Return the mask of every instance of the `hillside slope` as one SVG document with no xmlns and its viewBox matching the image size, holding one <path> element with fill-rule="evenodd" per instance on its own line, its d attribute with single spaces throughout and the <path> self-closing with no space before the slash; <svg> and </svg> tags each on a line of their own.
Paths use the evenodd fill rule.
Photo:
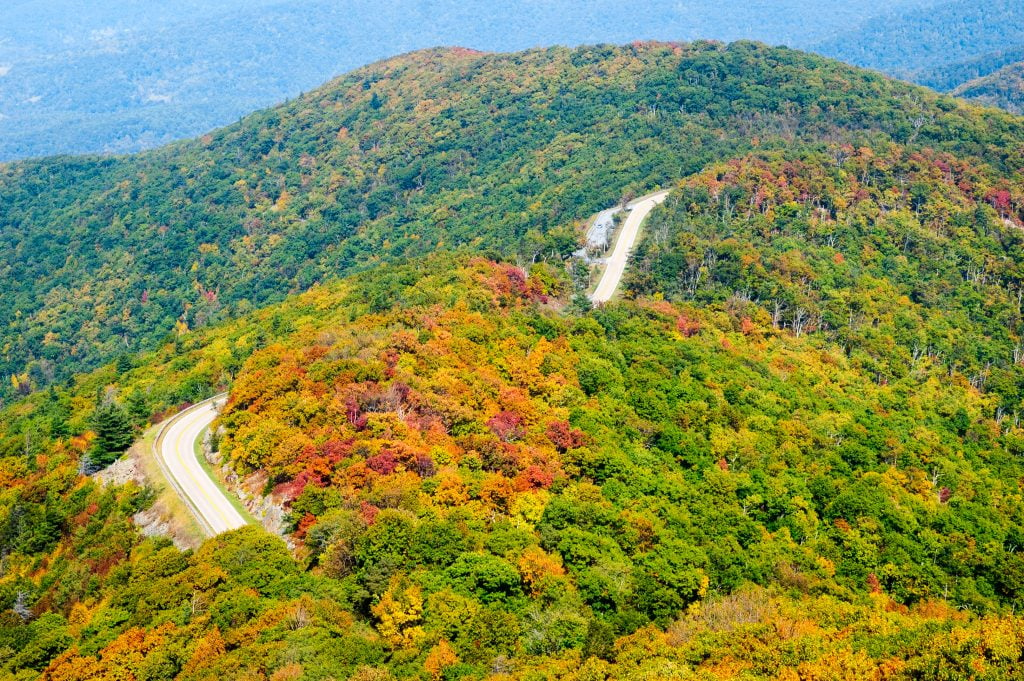
<svg viewBox="0 0 1024 681">
<path fill-rule="evenodd" d="M 997 106 L 1016 114 L 1024 114 L 1024 60 L 1005 67 L 986 76 L 965 83 L 953 91 L 954 95 L 975 101 L 979 103 L 991 106 Z"/>
<path fill-rule="evenodd" d="M 440 45 L 464 45 L 491 51 L 521 50 L 539 45 L 625 42 L 636 38 L 733 40 L 743 38 L 803 47 L 894 6 L 920 6 L 929 0 L 848 0 L 844 2 L 809 0 L 697 0 L 681 4 L 672 0 L 647 0 L 626 4 L 612 0 L 592 0 L 584 4 L 567 0 L 497 0 L 469 5 L 455 0 L 347 0 L 272 0 L 201 2 L 194 0 L 163 0 L 159 2 L 48 0 L 44 2 L 6 2 L 0 12 L 0 160 L 55 154 L 136 151 L 231 123 L 251 111 L 295 97 L 348 70 L 397 53 Z"/>
<path fill-rule="evenodd" d="M 980 3 L 951 0 L 928 8 L 893 9 L 888 16 L 871 19 L 856 29 L 832 38 L 816 46 L 815 51 L 858 65 L 878 69 L 891 75 L 990 106 L 996 106 L 1018 114 L 1021 110 L 1016 84 L 1024 54 L 1024 6 L 1008 0 Z"/>
<path fill-rule="evenodd" d="M 728 46 L 702 43 L 538 50 L 506 55 L 485 55 L 458 49 L 414 53 L 362 69 L 282 107 L 262 112 L 200 139 L 132 157 L 108 159 L 61 158 L 0 166 L 0 274 L 7 284 L 0 292 L 0 372 L 5 393 L 25 394 L 119 354 L 151 346 L 169 334 L 241 314 L 341 273 L 393 259 L 455 248 L 483 252 L 528 263 L 543 258 L 558 260 L 576 248 L 575 222 L 625 194 L 642 194 L 695 172 L 711 162 L 752 150 L 828 140 L 871 146 L 896 141 L 958 152 L 995 177 L 1022 167 L 1024 122 L 992 113 L 982 114 L 925 91 L 810 55 L 743 42 Z"/>
<path fill-rule="evenodd" d="M 915 77 L 919 83 L 943 92 L 950 92 L 970 81 L 985 77 L 1013 64 L 1024 61 L 1024 45 L 1012 47 L 961 62 L 939 66 L 919 72 Z"/>
<path fill-rule="evenodd" d="M 571 292 L 564 272 L 540 263 L 530 272 L 480 259 L 433 256 L 322 287 L 230 324 L 187 335 L 122 367 L 112 365 L 47 395 L 36 395 L 0 415 L 0 534 L 8 567 L 0 579 L 0 672 L 19 678 L 290 679 L 482 678 L 498 669 L 504 678 L 746 678 L 942 678 L 980 667 L 1008 679 L 1019 673 L 1024 619 L 1007 614 L 1024 596 L 1020 555 L 1024 429 L 935 351 L 899 372 L 912 350 L 884 317 L 876 333 L 774 324 L 769 301 L 723 299 L 672 304 L 656 296 L 570 316 L 551 309 Z M 210 540 L 194 552 L 180 553 L 166 539 L 142 538 L 128 520 L 149 498 L 135 487 L 103 489 L 74 473 L 90 442 L 94 395 L 101 392 L 140 415 L 215 391 L 231 382 L 219 448 L 234 470 L 287 504 L 295 556 L 276 538 L 251 528 Z M 959 297 L 915 304 L 952 324 L 977 302 Z M 786 264 L 748 259 L 748 276 L 799 274 L 791 250 Z M 832 164 L 807 161 L 791 173 L 795 190 Z M 765 234 L 759 221 L 733 225 L 733 240 Z M 879 230 L 877 249 L 899 250 L 903 235 Z M 879 161 L 874 177 L 896 183 L 903 170 Z M 801 224 L 801 209 L 784 218 L 780 242 Z M 677 188 L 692 197 L 713 174 Z M 860 289 L 833 276 L 833 285 L 857 298 Z M 914 248 L 904 258 L 917 267 L 928 257 Z M 888 193 L 859 198 L 862 213 Z M 804 270 L 819 272 L 816 245 Z M 850 252 L 850 269 L 872 258 Z M 891 304 L 881 281 L 876 306 Z M 723 247 L 698 230 L 699 244 Z M 731 270 L 723 256 L 714 281 Z M 1002 368 L 1019 383 L 1022 367 Z"/>
</svg>

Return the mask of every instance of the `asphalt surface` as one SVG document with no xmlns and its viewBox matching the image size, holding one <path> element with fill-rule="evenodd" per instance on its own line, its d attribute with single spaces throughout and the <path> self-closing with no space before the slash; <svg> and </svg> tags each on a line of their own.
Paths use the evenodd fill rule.
<svg viewBox="0 0 1024 681">
<path fill-rule="evenodd" d="M 607 259 L 605 269 L 596 289 L 590 296 L 591 303 L 598 304 L 608 302 L 614 296 L 623 276 L 631 252 L 635 244 L 640 227 L 651 210 L 664 201 L 669 192 L 663 191 L 640 199 L 629 205 L 630 212 L 623 226 L 612 255 Z"/>
<path fill-rule="evenodd" d="M 214 535 L 244 526 L 247 522 L 236 509 L 199 463 L 196 452 L 196 443 L 218 415 L 217 407 L 224 398 L 220 397 L 198 404 L 174 417 L 164 430 L 156 448 L 156 453 L 173 486 L 193 512 L 208 534 Z M 638 200 L 628 206 L 630 211 L 599 283 L 590 299 L 595 304 L 607 302 L 613 297 L 620 283 L 641 226 L 652 209 L 664 201 L 669 192 L 664 191 Z"/>
<path fill-rule="evenodd" d="M 247 522 L 236 509 L 199 463 L 196 452 L 196 442 L 201 438 L 204 431 L 218 415 L 217 406 L 224 401 L 223 397 L 201 403 L 175 416 L 165 428 L 156 448 L 157 455 L 174 488 L 194 513 L 206 532 L 211 536 L 244 526 Z"/>
</svg>

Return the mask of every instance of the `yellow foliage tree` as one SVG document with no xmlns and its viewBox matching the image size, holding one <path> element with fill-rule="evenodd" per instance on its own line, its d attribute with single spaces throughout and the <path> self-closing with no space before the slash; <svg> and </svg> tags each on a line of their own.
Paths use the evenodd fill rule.
<svg viewBox="0 0 1024 681">
<path fill-rule="evenodd" d="M 423 601 L 422 590 L 418 585 L 410 584 L 403 576 L 397 576 L 391 579 L 388 589 L 377 604 L 370 608 L 378 620 L 378 631 L 388 644 L 394 648 L 410 648 L 416 646 L 422 639 L 425 633 L 422 627 Z"/>
<path fill-rule="evenodd" d="M 296 663 L 290 663 L 275 671 L 270 677 L 270 681 L 296 681 L 301 678 L 303 671 L 303 667 Z"/>
<path fill-rule="evenodd" d="M 465 483 L 462 481 L 457 472 L 450 470 L 445 470 L 438 477 L 439 482 L 434 495 L 435 502 L 441 506 L 456 507 L 465 504 L 469 498 Z"/>
<path fill-rule="evenodd" d="M 192 672 L 203 668 L 222 655 L 223 655 L 226 649 L 224 640 L 218 627 L 214 627 L 211 631 L 201 638 L 197 643 L 191 657 L 184 667 L 184 672 Z"/>
<path fill-rule="evenodd" d="M 541 592 L 545 578 L 551 576 L 563 576 L 565 572 L 559 560 L 545 552 L 540 547 L 532 546 L 525 549 L 518 562 L 519 571 L 532 594 L 537 595 Z"/>
<path fill-rule="evenodd" d="M 49 666 L 45 669 L 40 677 L 41 681 L 79 681 L 83 679 L 98 679 L 104 672 L 104 667 L 94 656 L 83 657 L 77 656 L 77 649 L 73 648 L 54 659 Z"/>
<path fill-rule="evenodd" d="M 78 636 L 84 628 L 88 625 L 92 618 L 93 612 L 85 603 L 79 602 L 73 605 L 68 617 L 69 624 L 73 633 Z"/>
</svg>

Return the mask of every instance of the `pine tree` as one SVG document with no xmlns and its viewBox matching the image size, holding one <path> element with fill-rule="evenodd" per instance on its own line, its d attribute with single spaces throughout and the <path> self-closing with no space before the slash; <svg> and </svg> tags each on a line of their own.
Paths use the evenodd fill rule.
<svg viewBox="0 0 1024 681">
<path fill-rule="evenodd" d="M 586 315 L 588 313 L 593 309 L 593 305 L 589 298 L 582 292 L 573 296 L 570 307 L 570 311 L 574 314 L 580 316 Z"/>
<path fill-rule="evenodd" d="M 50 435 L 54 437 L 67 437 L 71 435 L 70 421 L 71 415 L 71 408 L 70 403 L 66 395 L 62 395 L 58 393 L 54 386 L 51 385 L 48 390 L 47 400 L 45 410 L 48 415 Z"/>
<path fill-rule="evenodd" d="M 116 361 L 116 369 L 119 375 L 123 375 L 128 372 L 133 368 L 133 360 L 131 356 L 127 354 L 121 354 Z"/>
<path fill-rule="evenodd" d="M 108 466 L 130 447 L 134 440 L 134 433 L 131 418 L 123 408 L 114 402 L 110 401 L 102 404 L 98 407 L 93 417 L 93 429 L 96 433 L 90 457 L 92 462 L 101 467 Z"/>
<path fill-rule="evenodd" d="M 134 390 L 127 395 L 127 397 L 125 401 L 127 412 L 135 424 L 143 425 L 147 424 L 152 412 L 146 396 L 141 390 Z"/>
</svg>

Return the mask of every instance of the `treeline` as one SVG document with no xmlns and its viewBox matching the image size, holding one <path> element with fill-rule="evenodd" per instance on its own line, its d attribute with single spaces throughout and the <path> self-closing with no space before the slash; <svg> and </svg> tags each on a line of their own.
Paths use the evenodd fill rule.
<svg viewBox="0 0 1024 681">
<path fill-rule="evenodd" d="M 0 166 L 0 274 L 7 284 L 0 293 L 0 394 L 8 400 L 62 381 L 77 371 L 162 342 L 171 334 L 241 315 L 344 272 L 377 266 L 378 262 L 446 250 L 480 252 L 524 263 L 563 258 L 577 247 L 574 223 L 622 196 L 669 184 L 714 162 L 759 148 L 790 146 L 797 140 L 843 139 L 859 145 L 914 141 L 972 157 L 1003 172 L 1024 166 L 1018 158 L 1024 133 L 1018 120 L 969 110 L 933 94 L 809 55 L 742 42 L 729 46 L 699 43 L 539 50 L 507 55 L 482 55 L 463 50 L 417 52 L 357 71 L 318 91 L 203 138 L 134 157 L 111 159 L 61 158 Z"/>
</svg>

